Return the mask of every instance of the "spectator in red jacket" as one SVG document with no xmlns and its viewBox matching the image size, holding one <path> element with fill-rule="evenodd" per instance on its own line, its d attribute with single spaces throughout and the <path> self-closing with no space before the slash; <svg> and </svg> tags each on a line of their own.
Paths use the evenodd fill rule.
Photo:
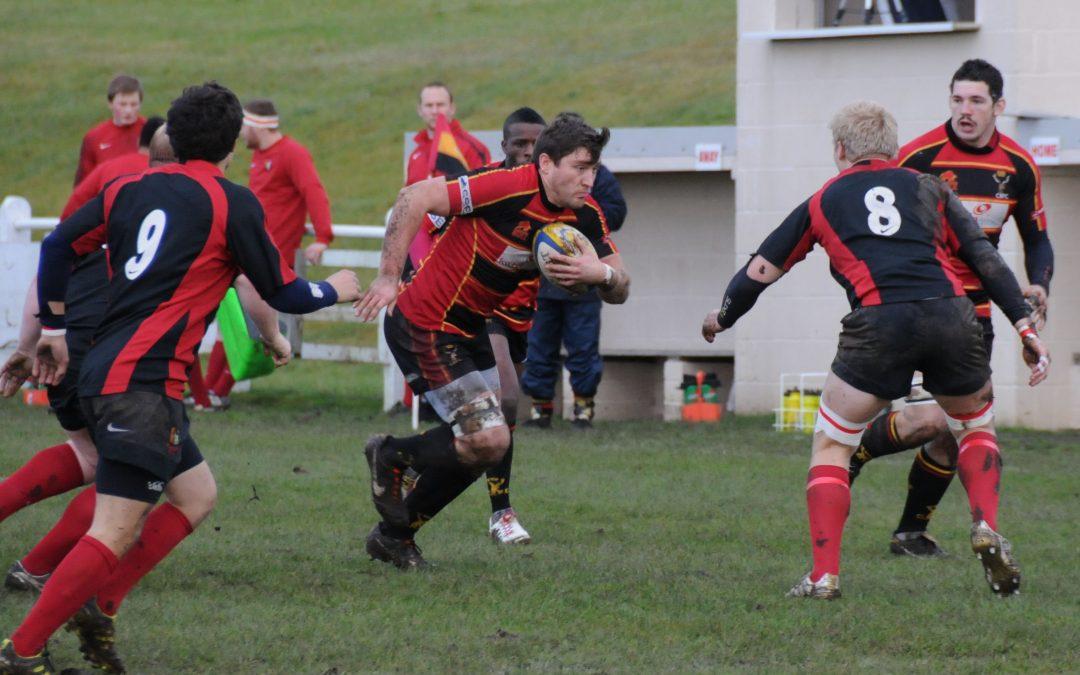
<svg viewBox="0 0 1080 675">
<path fill-rule="evenodd" d="M 163 118 L 155 116 L 148 118 L 140 133 L 137 151 L 113 158 L 95 167 L 74 189 L 61 213 L 61 220 L 65 220 L 79 208 L 99 194 L 107 183 L 120 176 L 142 172 L 149 168 L 151 142 L 156 132 L 165 122 Z"/>
<path fill-rule="evenodd" d="M 139 115 L 143 96 L 143 89 L 138 79 L 128 75 L 117 75 L 109 84 L 107 95 L 112 117 L 89 130 L 83 139 L 74 182 L 76 186 L 97 166 L 107 160 L 137 151 L 141 130 L 146 120 Z"/>
<path fill-rule="evenodd" d="M 438 81 L 427 83 L 420 91 L 417 112 L 426 125 L 414 137 L 416 147 L 410 156 L 407 169 L 406 186 L 444 173 L 437 170 L 432 171 L 430 161 L 437 119 L 440 114 L 444 115 L 450 124 L 451 132 L 466 161 L 468 171 L 491 163 L 489 151 L 485 145 L 463 129 L 460 123 L 454 117 L 456 111 L 452 93 L 446 84 Z"/>
<path fill-rule="evenodd" d="M 291 267 L 295 262 L 295 253 L 299 249 L 307 216 L 311 219 L 317 240 L 305 249 L 304 256 L 309 264 L 317 264 L 332 240 L 330 204 L 309 152 L 298 142 L 280 132 L 278 112 L 270 99 L 254 99 L 244 107 L 244 119 L 241 136 L 247 147 L 254 151 L 249 173 L 249 185 L 265 211 L 266 227 Z"/>
</svg>

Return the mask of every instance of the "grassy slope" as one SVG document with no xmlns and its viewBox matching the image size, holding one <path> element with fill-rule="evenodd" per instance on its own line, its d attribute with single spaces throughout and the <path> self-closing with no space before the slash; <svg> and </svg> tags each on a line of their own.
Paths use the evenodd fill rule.
<svg viewBox="0 0 1080 675">
<path fill-rule="evenodd" d="M 69 192 L 81 134 L 106 115 L 103 91 L 109 78 L 120 70 L 138 74 L 146 87 L 145 113 L 161 113 L 184 85 L 215 78 L 232 87 L 244 99 L 260 95 L 275 97 L 287 130 L 311 148 L 331 198 L 336 222 L 379 222 L 401 182 L 402 133 L 418 127 L 414 104 L 418 84 L 438 77 L 455 87 L 459 116 L 470 129 L 496 129 L 508 111 L 528 104 L 548 115 L 574 108 L 598 124 L 632 126 L 731 123 L 734 118 L 734 0 L 690 0 L 666 3 L 599 0 L 584 3 L 565 0 L 453 0 L 445 2 L 379 2 L 139 3 L 0 0 L 0 123 L 0 194 L 24 194 L 42 216 L 58 213 Z M 247 150 L 241 150 L 229 175 L 246 182 Z"/>
<path fill-rule="evenodd" d="M 407 576 L 365 559 L 360 544 L 375 517 L 367 498 L 359 444 L 372 430 L 404 430 L 402 421 L 377 417 L 378 373 L 371 367 L 302 363 L 262 381 L 227 414 L 196 416 L 193 430 L 217 474 L 222 498 L 212 519 L 135 591 L 122 611 L 120 645 L 134 672 L 306 673 L 380 671 L 567 669 L 577 671 L 812 670 L 1061 671 L 1075 668 L 1069 652 L 1080 642 L 1073 531 L 1076 517 L 1077 434 L 1003 433 L 1007 465 L 1001 526 L 1013 540 L 1025 573 L 1023 596 L 1003 603 L 990 596 L 966 544 L 966 500 L 956 484 L 935 516 L 934 531 L 955 557 L 936 561 L 896 559 L 885 548 L 900 507 L 909 456 L 881 459 L 860 477 L 845 542 L 844 600 L 829 604 L 789 601 L 781 596 L 804 570 L 807 559 L 803 492 L 808 440 L 803 436 L 774 434 L 762 418 L 740 419 L 713 429 L 654 424 L 602 424 L 596 435 L 520 433 L 514 479 L 515 504 L 536 540 L 530 547 L 502 550 L 485 541 L 487 497 L 475 486 L 424 531 L 420 540 L 436 570 Z M 51 420 L 14 402 L 0 402 L 0 468 L 8 472 L 33 449 L 53 443 L 59 434 Z M 66 500 L 56 499 L 19 513 L 3 526 L 0 561 L 14 560 L 59 512 Z M 0 634 L 10 631 L 28 606 L 23 596 L 0 596 Z M 54 644 L 63 667 L 78 662 L 73 639 L 63 634 Z"/>
</svg>

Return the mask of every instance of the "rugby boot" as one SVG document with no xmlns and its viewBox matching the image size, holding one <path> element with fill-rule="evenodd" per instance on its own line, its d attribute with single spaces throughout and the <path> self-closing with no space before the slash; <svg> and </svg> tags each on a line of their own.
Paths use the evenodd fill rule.
<svg viewBox="0 0 1080 675">
<path fill-rule="evenodd" d="M 810 581 L 810 574 L 806 574 L 787 594 L 787 597 L 793 597 L 832 600 L 841 598 L 839 576 L 826 573 L 816 582 Z"/>
<path fill-rule="evenodd" d="M 947 557 L 947 553 L 942 549 L 935 538 L 924 531 L 922 532 L 895 532 L 891 538 L 890 547 L 890 552 L 896 555 L 905 555 L 920 558 L 934 558 Z"/>
<path fill-rule="evenodd" d="M 15 653 L 13 644 L 10 639 L 5 639 L 0 646 L 0 674 L 7 675 L 54 675 L 56 671 L 51 661 L 47 648 L 36 655 L 28 657 L 21 657 Z"/>
<path fill-rule="evenodd" d="M 589 430 L 593 428 L 592 422 L 595 412 L 595 405 L 593 397 L 575 397 L 573 410 L 572 427 L 578 430 Z"/>
<path fill-rule="evenodd" d="M 31 591 L 40 593 L 51 574 L 38 575 L 34 575 L 28 572 L 24 567 L 21 562 L 17 560 L 9 569 L 4 581 L 5 588 L 12 591 Z"/>
<path fill-rule="evenodd" d="M 79 649 L 85 659 L 99 670 L 109 673 L 126 673 L 123 663 L 115 649 L 115 617 L 110 616 L 100 609 L 95 598 L 90 598 L 67 623 L 66 630 L 75 633 L 80 643 Z"/>
<path fill-rule="evenodd" d="M 371 473 L 371 493 L 374 504 L 381 517 L 389 524 L 400 526 L 408 526 L 408 512 L 404 502 L 403 488 L 405 465 L 391 448 L 387 447 L 388 434 L 377 434 L 370 437 L 365 447 L 365 454 Z"/>
<path fill-rule="evenodd" d="M 492 514 L 489 521 L 489 534 L 494 541 L 504 544 L 528 544 L 531 540 L 530 536 L 520 523 L 513 508 L 505 508 Z"/>
<path fill-rule="evenodd" d="M 419 548 L 412 539 L 403 540 L 394 538 L 382 533 L 380 524 L 376 524 L 367 537 L 365 549 L 371 559 L 389 563 L 402 570 L 428 568 L 428 563 L 423 558 Z"/>
<path fill-rule="evenodd" d="M 1003 597 L 1019 594 L 1021 575 L 1020 569 L 1012 553 L 1011 545 L 1009 541 L 989 527 L 985 520 L 973 524 L 971 530 L 971 542 L 973 551 L 983 566 L 988 584 L 994 593 Z"/>
<path fill-rule="evenodd" d="M 532 428 L 547 429 L 551 427 L 553 414 L 553 406 L 551 402 L 537 402 L 532 405 L 529 419 L 524 422 L 523 426 Z"/>
</svg>

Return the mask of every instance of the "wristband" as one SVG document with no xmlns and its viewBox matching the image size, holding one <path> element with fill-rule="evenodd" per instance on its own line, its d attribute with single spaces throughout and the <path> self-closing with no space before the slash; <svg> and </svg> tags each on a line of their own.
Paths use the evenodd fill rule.
<svg viewBox="0 0 1080 675">
<path fill-rule="evenodd" d="M 48 328 L 42 328 L 41 333 L 42 337 L 57 337 L 66 335 L 66 328 L 58 328 L 54 329 Z"/>
<path fill-rule="evenodd" d="M 1037 338 L 1038 335 L 1034 328 L 1029 324 L 1019 330 L 1019 335 L 1023 343 L 1027 341 L 1027 340 Z"/>
<path fill-rule="evenodd" d="M 605 288 L 610 288 L 615 272 L 612 266 L 605 263 L 601 263 L 605 266 L 605 278 L 602 284 Z"/>
</svg>

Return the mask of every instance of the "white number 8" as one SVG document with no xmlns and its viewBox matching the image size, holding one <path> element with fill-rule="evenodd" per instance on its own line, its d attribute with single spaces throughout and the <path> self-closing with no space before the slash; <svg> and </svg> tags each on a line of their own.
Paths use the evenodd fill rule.
<svg viewBox="0 0 1080 675">
<path fill-rule="evenodd" d="M 877 186 L 867 191 L 864 197 L 864 204 L 869 211 L 868 222 L 870 230 L 875 234 L 882 236 L 891 236 L 899 230 L 901 225 L 901 214 L 895 206 L 895 193 L 890 189 L 883 186 Z"/>
<path fill-rule="evenodd" d="M 130 280 L 136 280 L 149 266 L 153 260 L 163 237 L 166 223 L 166 213 L 160 209 L 155 209 L 148 214 L 142 222 L 137 235 L 136 247 L 137 253 L 126 261 L 124 270 L 126 277 Z"/>
</svg>

